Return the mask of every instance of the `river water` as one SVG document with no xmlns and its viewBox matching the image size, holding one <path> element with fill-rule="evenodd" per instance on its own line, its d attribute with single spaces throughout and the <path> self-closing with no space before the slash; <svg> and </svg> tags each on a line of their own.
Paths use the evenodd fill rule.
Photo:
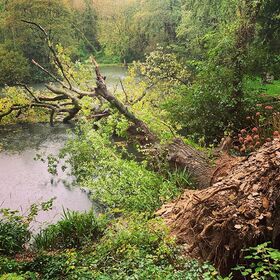
<svg viewBox="0 0 280 280">
<path fill-rule="evenodd" d="M 64 210 L 86 211 L 92 208 L 96 208 L 85 192 L 76 187 L 72 187 L 73 178 L 63 172 L 58 168 L 58 176 L 50 175 L 47 169 L 47 163 L 40 160 L 33 160 L 39 155 L 57 154 L 71 133 L 72 127 L 61 124 L 51 127 L 47 124 L 17 124 L 19 125 L 5 126 L 0 127 L 0 208 L 8 208 L 20 210 L 20 212 L 25 213 L 32 203 L 39 203 L 55 198 L 52 210 L 40 213 L 37 218 L 37 223 L 36 228 L 42 224 L 55 222 L 60 219 Z M 115 87 L 119 79 L 125 76 L 126 70 L 121 67 L 103 67 L 103 72 L 107 77 L 107 81 L 110 87 Z"/>
</svg>

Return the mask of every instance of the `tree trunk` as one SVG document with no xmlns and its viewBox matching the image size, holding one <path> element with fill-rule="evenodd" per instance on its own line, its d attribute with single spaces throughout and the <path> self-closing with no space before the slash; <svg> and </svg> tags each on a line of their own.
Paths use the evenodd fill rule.
<svg viewBox="0 0 280 280">
<path fill-rule="evenodd" d="M 163 217 L 171 229 L 172 234 L 177 237 L 178 241 L 184 245 L 185 251 L 190 257 L 212 262 L 222 272 L 228 272 L 227 269 L 235 265 L 242 256 L 242 249 L 254 246 L 260 242 L 271 241 L 276 248 L 280 248 L 280 140 L 276 139 L 271 143 L 265 144 L 262 148 L 234 166 L 230 174 L 214 183 L 212 187 L 203 190 L 187 191 L 177 200 L 162 207 L 156 214 Z"/>
<path fill-rule="evenodd" d="M 180 139 L 176 139 L 170 144 L 165 146 L 161 146 L 158 137 L 150 130 L 148 126 L 130 111 L 129 108 L 114 96 L 108 89 L 106 85 L 105 80 L 101 73 L 97 63 L 93 58 L 93 62 L 95 66 L 95 71 L 97 79 L 97 86 L 95 89 L 95 93 L 106 100 L 133 124 L 128 130 L 129 135 L 135 139 L 140 145 L 145 146 L 152 147 L 150 156 L 154 156 L 163 154 L 167 154 L 166 160 L 167 160 L 171 167 L 179 168 L 188 171 L 194 178 L 199 188 L 209 187 L 214 171 L 209 162 L 207 156 L 186 144 Z"/>
<path fill-rule="evenodd" d="M 214 168 L 210 164 L 209 160 L 205 154 L 195 149 L 189 145 L 187 145 L 180 139 L 176 137 L 171 144 L 167 146 L 167 160 L 171 167 L 178 169 L 185 170 L 192 176 L 195 181 L 198 188 L 200 189 L 209 187 L 214 173 Z"/>
</svg>

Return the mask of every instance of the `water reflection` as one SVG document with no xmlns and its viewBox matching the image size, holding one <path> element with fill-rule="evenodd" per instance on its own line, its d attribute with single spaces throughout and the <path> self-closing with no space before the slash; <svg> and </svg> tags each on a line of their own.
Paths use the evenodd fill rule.
<svg viewBox="0 0 280 280">
<path fill-rule="evenodd" d="M 52 211 L 41 213 L 37 218 L 38 222 L 42 223 L 49 222 L 54 222 L 60 219 L 63 209 L 79 211 L 84 211 L 88 210 L 93 206 L 86 193 L 77 188 L 72 188 L 71 183 L 73 179 L 58 168 L 58 175 L 54 177 L 47 172 L 47 163 L 33 160 L 37 154 L 57 154 L 59 150 L 63 145 L 67 138 L 67 130 L 72 127 L 61 125 L 52 128 L 47 124 L 24 124 L 4 127 L 0 127 L 0 131 L 2 150 L 0 153 L 0 202 L 1 208 L 7 208 L 16 209 L 25 212 L 32 203 L 39 203 L 48 200 L 53 197 L 56 197 Z"/>
</svg>

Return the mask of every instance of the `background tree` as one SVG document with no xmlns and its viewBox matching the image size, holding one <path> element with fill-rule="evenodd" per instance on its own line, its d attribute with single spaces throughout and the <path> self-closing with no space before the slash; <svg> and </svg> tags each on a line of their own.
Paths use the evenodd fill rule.
<svg viewBox="0 0 280 280">
<path fill-rule="evenodd" d="M 96 36 L 96 16 L 92 1 L 80 1 L 79 5 L 72 6 L 68 1 L 56 0 L 52 1 L 42 0 L 29 1 L 25 0 L 13 0 L 9 1 L 2 1 L 0 8 L 1 17 L 0 38 L 0 43 L 7 52 L 16 52 L 29 61 L 29 71 L 21 74 L 25 78 L 25 82 L 37 82 L 45 79 L 30 62 L 34 59 L 48 69 L 55 69 L 51 63 L 49 51 L 45 44 L 42 44 L 42 36 L 35 31 L 33 27 L 29 27 L 21 20 L 34 21 L 43 26 L 51 35 L 51 39 L 55 45 L 60 44 L 65 47 L 73 60 L 82 59 L 95 52 L 99 46 Z M 3 76 L 2 81 L 11 84 L 11 80 L 5 80 Z M 9 69 L 13 69 L 12 64 Z M 18 82 L 15 79 L 14 83 Z M 12 72 L 8 75 L 11 76 Z"/>
<path fill-rule="evenodd" d="M 262 76 L 266 64 L 270 64 L 270 68 L 274 69 L 273 75 L 277 75 L 272 60 L 277 61 L 277 51 L 279 57 L 279 49 L 273 53 L 270 49 L 278 40 L 266 40 L 262 38 L 264 32 L 263 28 L 269 26 L 274 34 L 273 38 L 277 38 L 278 27 L 271 26 L 271 18 L 277 21 L 278 12 L 270 8 L 278 6 L 265 1 L 225 1 L 219 0 L 212 2 L 210 6 L 208 0 L 202 1 L 189 0 L 184 2 L 182 18 L 177 30 L 178 38 L 177 44 L 160 54 L 160 58 L 173 52 L 177 56 L 176 60 L 187 68 L 187 78 L 191 83 L 187 84 L 176 85 L 173 91 L 177 99 L 172 96 L 165 106 L 168 110 L 175 123 L 179 122 L 185 129 L 187 134 L 195 138 L 208 142 L 218 141 L 223 135 L 225 130 L 232 131 L 239 129 L 241 125 L 246 126 L 248 113 L 254 111 L 255 104 L 260 103 L 261 97 L 258 90 L 252 90 L 246 83 Z M 155 64 L 154 69 L 165 69 L 161 63 Z M 264 18 L 268 20 L 266 26 Z M 163 75 L 154 75 L 162 78 Z M 270 16 L 266 15 L 270 10 Z"/>
</svg>

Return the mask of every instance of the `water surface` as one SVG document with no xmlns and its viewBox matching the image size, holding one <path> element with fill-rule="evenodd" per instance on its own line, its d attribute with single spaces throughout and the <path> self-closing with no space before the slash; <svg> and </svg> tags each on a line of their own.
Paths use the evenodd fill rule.
<svg viewBox="0 0 280 280">
<path fill-rule="evenodd" d="M 39 223 L 50 222 L 54 222 L 61 218 L 62 210 L 86 211 L 90 209 L 93 205 L 86 193 L 79 189 L 72 186 L 73 178 L 65 173 L 58 167 L 58 176 L 54 176 L 48 173 L 47 163 L 40 160 L 34 160 L 38 154 L 45 157 L 49 154 L 57 154 L 59 150 L 63 145 L 67 138 L 67 130 L 70 127 L 63 125 L 59 125 L 53 128 L 46 124 L 24 124 L 20 125 L 7 126 L 0 128 L 2 150 L 0 153 L 0 204 L 1 208 L 8 208 L 20 210 L 24 214 L 31 204 L 43 202 L 55 197 L 54 205 L 51 211 L 41 213 L 37 219 Z"/>
<path fill-rule="evenodd" d="M 58 167 L 59 174 L 56 177 L 48 173 L 47 163 L 39 160 L 33 160 L 39 155 L 58 154 L 60 148 L 62 148 L 68 136 L 67 130 L 72 127 L 62 124 L 52 127 L 48 124 L 20 124 L 22 125 L 0 126 L 0 208 L 8 208 L 20 210 L 24 214 L 31 204 L 43 202 L 55 197 L 54 205 L 51 211 L 41 213 L 37 218 L 38 223 L 36 227 L 43 223 L 52 223 L 60 219 L 64 210 L 85 211 L 97 206 L 92 203 L 85 192 L 76 187 L 71 186 L 74 178 L 62 172 Z M 106 66 L 102 68 L 102 73 L 107 77 L 106 81 L 110 88 L 115 88 L 119 82 L 119 79 L 123 79 L 126 74 L 126 68 L 119 66 Z M 39 84 L 36 88 L 40 88 Z"/>
</svg>

